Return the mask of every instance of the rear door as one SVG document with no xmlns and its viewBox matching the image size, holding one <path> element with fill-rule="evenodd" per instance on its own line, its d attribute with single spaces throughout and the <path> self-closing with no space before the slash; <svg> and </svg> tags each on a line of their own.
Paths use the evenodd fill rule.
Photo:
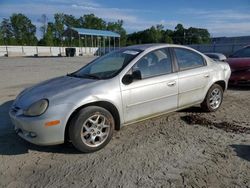
<svg viewBox="0 0 250 188">
<path fill-rule="evenodd" d="M 173 48 L 173 50 L 178 67 L 179 71 L 178 73 L 179 91 L 178 104 L 178 108 L 181 108 L 193 104 L 202 102 L 206 94 L 206 87 L 209 82 L 211 71 L 208 67 L 205 60 L 201 55 L 194 51 L 184 48 Z"/>
</svg>

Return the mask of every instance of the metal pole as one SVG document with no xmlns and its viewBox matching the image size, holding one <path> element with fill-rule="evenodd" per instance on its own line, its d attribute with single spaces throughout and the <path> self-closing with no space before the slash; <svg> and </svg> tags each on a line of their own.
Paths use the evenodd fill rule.
<svg viewBox="0 0 250 188">
<path fill-rule="evenodd" d="M 86 35 L 84 36 L 85 48 L 85 54 L 87 54 L 87 52 L 86 45 L 87 47 Z"/>
<path fill-rule="evenodd" d="M 71 29 L 70 36 L 70 45 L 72 48 L 72 31 Z"/>
<path fill-rule="evenodd" d="M 101 42 L 101 38 L 100 36 L 99 45 L 100 51 L 99 52 L 99 56 L 101 56 L 102 45 L 101 44 L 102 40 Z"/>
<path fill-rule="evenodd" d="M 98 53 L 97 42 L 97 35 L 95 38 L 95 49 L 96 51 L 95 52 L 98 57 Z"/>
<path fill-rule="evenodd" d="M 97 51 L 99 53 L 97 53 L 99 57 L 100 55 L 99 42 L 99 38 L 97 36 Z"/>
<path fill-rule="evenodd" d="M 91 47 L 91 51 L 93 54 L 93 44 L 94 46 L 93 41 L 93 35 L 91 35 L 91 44 L 92 42 Z"/>
<path fill-rule="evenodd" d="M 109 41 L 109 53 L 110 51 L 110 37 L 108 37 Z"/>
<path fill-rule="evenodd" d="M 79 50 L 78 49 L 79 53 L 79 57 L 80 55 L 80 34 L 78 34 L 79 39 L 78 37 L 78 44 L 79 42 L 78 46 Z"/>
<path fill-rule="evenodd" d="M 102 56 L 102 38 L 101 36 L 99 42 L 100 52 L 100 56 Z"/>
<path fill-rule="evenodd" d="M 105 37 L 103 37 L 104 50 L 104 54 L 106 54 L 105 39 Z"/>
<path fill-rule="evenodd" d="M 79 44 L 79 48 L 80 46 L 80 34 L 78 35 L 79 37 L 79 42 L 78 40 Z"/>
<path fill-rule="evenodd" d="M 115 36 L 114 39 L 114 45 L 113 49 L 115 50 Z"/>
<path fill-rule="evenodd" d="M 91 47 L 93 47 L 93 35 L 91 35 Z"/>
<path fill-rule="evenodd" d="M 120 36 L 119 38 L 119 50 L 120 48 Z"/>
</svg>

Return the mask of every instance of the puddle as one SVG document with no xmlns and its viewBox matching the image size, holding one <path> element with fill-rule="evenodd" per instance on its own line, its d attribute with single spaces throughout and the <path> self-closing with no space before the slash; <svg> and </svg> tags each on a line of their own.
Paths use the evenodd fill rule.
<svg viewBox="0 0 250 188">
<path fill-rule="evenodd" d="M 194 125 L 196 124 L 201 125 L 210 128 L 216 127 L 215 128 L 221 129 L 227 132 L 237 133 L 243 133 L 250 134 L 250 128 L 248 127 L 244 127 L 233 123 L 227 122 L 214 122 L 203 117 L 202 117 L 195 115 L 187 115 L 180 118 L 185 122 L 190 125 Z"/>
</svg>

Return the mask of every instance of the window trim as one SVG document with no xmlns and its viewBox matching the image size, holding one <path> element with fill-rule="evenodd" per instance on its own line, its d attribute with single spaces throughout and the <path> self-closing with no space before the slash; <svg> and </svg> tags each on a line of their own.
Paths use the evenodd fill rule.
<svg viewBox="0 0 250 188">
<path fill-rule="evenodd" d="M 143 58 L 150 53 L 160 50 L 164 50 L 164 48 L 167 52 L 169 56 L 171 63 L 171 72 L 169 73 L 164 73 L 156 75 L 151 76 L 144 78 L 143 78 L 140 80 L 135 80 L 138 81 L 144 80 L 148 79 L 161 76 L 166 75 L 168 75 L 176 72 L 173 58 L 170 48 L 171 47 L 165 47 L 161 48 L 155 49 L 151 51 L 150 51 L 144 55 L 137 61 L 134 64 L 125 75 L 133 69 L 134 65 L 135 65 Z"/>
<path fill-rule="evenodd" d="M 199 68 L 207 66 L 207 63 L 204 57 L 200 54 L 192 50 L 186 48 L 178 47 L 172 47 L 171 50 L 173 54 L 174 58 L 173 58 L 177 67 L 177 71 L 180 72 L 190 70 Z M 201 57 L 203 61 L 203 65 L 195 67 L 187 68 L 180 70 L 180 65 L 179 67 L 177 56 L 175 50 L 176 49 L 180 49 L 188 51 L 192 53 L 196 54 Z"/>
</svg>

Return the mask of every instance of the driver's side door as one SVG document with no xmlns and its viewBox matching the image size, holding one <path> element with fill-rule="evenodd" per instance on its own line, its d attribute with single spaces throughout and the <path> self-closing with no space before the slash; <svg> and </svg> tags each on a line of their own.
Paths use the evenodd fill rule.
<svg viewBox="0 0 250 188">
<path fill-rule="evenodd" d="M 132 68 L 128 73 L 129 75 L 134 71 L 140 71 L 141 75 L 141 79 L 135 80 L 130 84 L 126 84 L 122 83 L 121 88 L 123 103 L 123 107 L 124 117 L 125 123 L 127 123 L 159 114 L 164 112 L 173 110 L 177 108 L 178 92 L 178 77 L 177 73 L 173 73 L 172 63 L 168 49 L 160 49 L 150 52 L 140 59 Z"/>
</svg>

